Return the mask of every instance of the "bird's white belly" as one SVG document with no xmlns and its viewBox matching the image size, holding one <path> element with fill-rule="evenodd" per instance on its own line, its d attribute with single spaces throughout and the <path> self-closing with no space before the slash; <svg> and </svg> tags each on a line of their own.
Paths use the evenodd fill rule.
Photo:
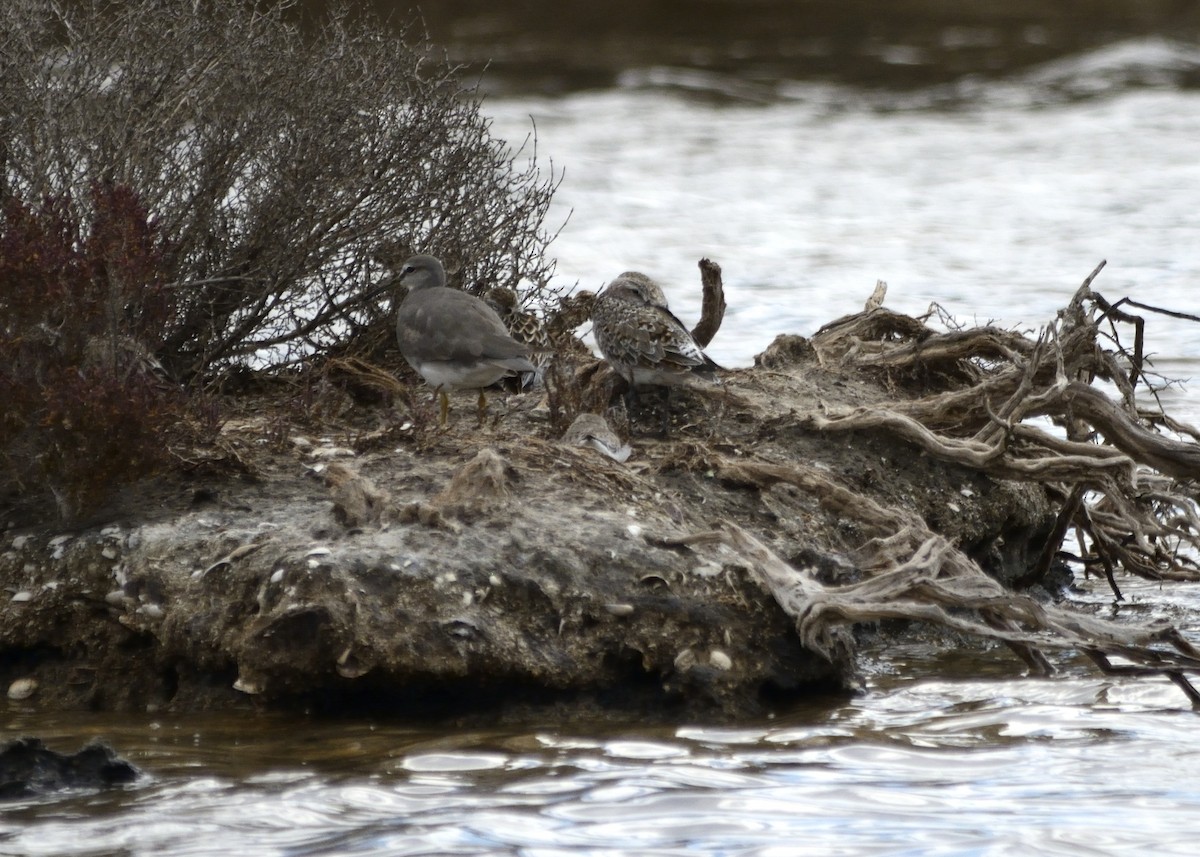
<svg viewBox="0 0 1200 857">
<path fill-rule="evenodd" d="M 424 362 L 417 368 L 419 373 L 430 386 L 451 389 L 479 389 L 490 385 L 510 372 L 503 367 L 484 363 L 468 366 L 459 363 L 437 362 Z"/>
</svg>

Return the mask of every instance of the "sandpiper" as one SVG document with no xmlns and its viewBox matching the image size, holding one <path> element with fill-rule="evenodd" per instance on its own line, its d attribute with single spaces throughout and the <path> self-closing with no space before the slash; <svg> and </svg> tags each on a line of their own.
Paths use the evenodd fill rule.
<svg viewBox="0 0 1200 857">
<path fill-rule="evenodd" d="M 513 339 L 530 348 L 530 360 L 538 370 L 533 374 L 523 372 L 516 381 L 516 389 L 520 390 L 541 383 L 545 369 L 554 350 L 544 323 L 538 316 L 521 308 L 516 290 L 503 286 L 495 286 L 483 293 L 482 298 L 497 314 Z"/>
<path fill-rule="evenodd" d="M 631 446 L 623 443 L 602 416 L 588 412 L 581 412 L 563 435 L 562 441 L 571 446 L 579 446 L 593 449 L 612 459 L 622 463 L 628 459 L 632 452 Z"/>
<path fill-rule="evenodd" d="M 481 299 L 462 291 L 447 287 L 445 270 L 438 258 L 424 254 L 411 257 L 400 267 L 399 282 L 409 289 L 397 312 L 397 334 L 400 350 L 406 361 L 440 396 L 440 424 L 445 426 L 448 416 L 448 389 L 479 389 L 478 416 L 481 425 L 488 405 L 482 389 L 507 375 L 537 370 L 528 358 L 531 348 L 513 339 L 496 312 Z"/>
<path fill-rule="evenodd" d="M 721 368 L 705 354 L 684 326 L 668 309 L 661 287 L 647 276 L 638 272 L 625 272 L 609 283 L 597 297 L 592 315 L 594 335 L 602 353 L 618 374 L 633 388 L 646 385 L 669 386 L 684 384 L 696 377 L 713 381 L 715 371 Z"/>
<path fill-rule="evenodd" d="M 684 326 L 669 310 L 662 288 L 646 274 L 627 270 L 611 281 L 597 297 L 592 311 L 593 333 L 603 355 L 616 372 L 627 382 L 627 405 L 631 408 L 636 398 L 636 387 L 650 385 L 662 388 L 663 408 L 662 435 L 668 434 L 670 419 L 670 391 L 673 386 L 690 384 L 694 379 L 710 382 L 715 381 L 715 373 L 720 367 L 706 355 Z"/>
</svg>

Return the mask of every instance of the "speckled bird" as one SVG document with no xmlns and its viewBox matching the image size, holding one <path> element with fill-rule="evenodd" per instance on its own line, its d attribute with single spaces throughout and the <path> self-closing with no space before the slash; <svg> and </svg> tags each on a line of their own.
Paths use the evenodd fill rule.
<svg viewBox="0 0 1200 857">
<path fill-rule="evenodd" d="M 669 310 L 661 287 L 644 274 L 632 271 L 623 273 L 609 283 L 596 299 L 592 314 L 594 336 L 604 357 L 632 388 L 649 385 L 668 387 L 685 383 L 694 378 L 712 381 L 719 366 L 706 355 L 684 326 Z"/>
</svg>

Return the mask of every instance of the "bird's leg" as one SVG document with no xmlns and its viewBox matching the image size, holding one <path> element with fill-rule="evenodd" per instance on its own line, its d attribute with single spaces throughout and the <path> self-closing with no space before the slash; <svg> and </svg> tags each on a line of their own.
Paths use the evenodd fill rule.
<svg viewBox="0 0 1200 857">
<path fill-rule="evenodd" d="M 661 388 L 660 398 L 663 410 L 661 428 L 662 438 L 667 438 L 669 434 L 670 422 L 670 413 L 671 393 L 672 387 L 668 385 Z"/>
<path fill-rule="evenodd" d="M 435 393 L 439 398 L 440 409 L 439 407 L 439 428 L 445 428 L 448 422 L 448 414 L 449 406 L 448 395 L 440 384 Z"/>
<path fill-rule="evenodd" d="M 477 415 L 478 427 L 482 427 L 485 421 L 488 404 L 483 388 L 479 388 L 479 396 L 477 404 Z"/>
<path fill-rule="evenodd" d="M 628 381 L 624 395 L 627 413 L 631 419 L 637 402 L 637 395 L 636 388 L 632 381 Z"/>
</svg>

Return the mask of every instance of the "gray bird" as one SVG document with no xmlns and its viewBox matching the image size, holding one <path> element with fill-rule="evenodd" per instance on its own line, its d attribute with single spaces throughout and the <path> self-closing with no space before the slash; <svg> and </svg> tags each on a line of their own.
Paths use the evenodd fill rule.
<svg viewBox="0 0 1200 857">
<path fill-rule="evenodd" d="M 592 314 L 594 336 L 603 355 L 618 374 L 633 388 L 648 385 L 668 387 L 685 383 L 696 377 L 713 381 L 715 371 L 721 368 L 705 354 L 684 326 L 669 310 L 661 287 L 647 276 L 638 272 L 625 272 L 609 283 L 596 299 Z"/>
<path fill-rule="evenodd" d="M 416 255 L 405 261 L 399 270 L 399 282 L 409 289 L 397 312 L 397 337 L 401 353 L 409 364 L 441 396 L 440 425 L 446 425 L 448 415 L 447 390 L 479 389 L 478 416 L 481 425 L 488 405 L 482 389 L 505 376 L 521 372 L 534 372 L 536 368 L 527 357 L 531 349 L 513 338 L 496 312 L 481 299 L 465 292 L 447 287 L 444 267 L 438 259 L 429 255 Z"/>
</svg>

